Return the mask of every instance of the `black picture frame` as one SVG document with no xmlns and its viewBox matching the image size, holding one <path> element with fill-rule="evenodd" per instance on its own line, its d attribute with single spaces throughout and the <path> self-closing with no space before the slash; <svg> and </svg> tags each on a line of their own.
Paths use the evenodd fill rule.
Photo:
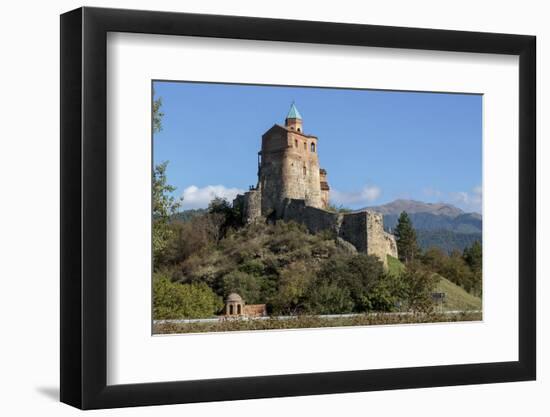
<svg viewBox="0 0 550 417">
<path fill-rule="evenodd" d="M 536 38 L 531 36 L 287 20 L 162 12 L 93 8 L 85 7 L 63 14 L 61 18 L 61 337 L 61 401 L 82 409 L 89 409 L 308 395 L 532 380 L 536 378 L 536 93 Z M 517 55 L 519 59 L 519 336 L 519 361 L 506 362 L 264 376 L 107 386 L 107 304 L 106 266 L 107 250 L 107 180 L 106 41 L 108 32 L 120 32 L 345 45 Z"/>
</svg>

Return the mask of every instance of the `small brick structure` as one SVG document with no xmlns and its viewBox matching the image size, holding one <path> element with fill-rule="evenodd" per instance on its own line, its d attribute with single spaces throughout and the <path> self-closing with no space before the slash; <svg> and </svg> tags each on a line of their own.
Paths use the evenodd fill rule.
<svg viewBox="0 0 550 417">
<path fill-rule="evenodd" d="M 229 317 L 260 317 L 267 316 L 266 304 L 253 304 L 247 305 L 243 299 L 238 293 L 232 293 L 227 296 L 225 303 L 224 316 Z"/>
</svg>

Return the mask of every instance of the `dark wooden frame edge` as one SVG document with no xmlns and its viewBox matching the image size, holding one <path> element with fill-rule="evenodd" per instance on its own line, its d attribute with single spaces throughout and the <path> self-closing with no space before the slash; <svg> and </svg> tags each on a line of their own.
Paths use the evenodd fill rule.
<svg viewBox="0 0 550 417">
<path fill-rule="evenodd" d="M 61 353 L 61 401 L 82 409 L 89 409 L 337 393 L 534 380 L 536 375 L 536 38 L 532 36 L 273 19 L 97 8 L 84 7 L 61 15 L 61 179 Z M 106 315 L 107 174 L 106 169 L 106 38 L 108 32 L 122 32 L 365 46 L 519 55 L 519 170 L 519 361 L 507 362 L 267 376 L 107 386 L 106 381 L 107 368 Z"/>
</svg>

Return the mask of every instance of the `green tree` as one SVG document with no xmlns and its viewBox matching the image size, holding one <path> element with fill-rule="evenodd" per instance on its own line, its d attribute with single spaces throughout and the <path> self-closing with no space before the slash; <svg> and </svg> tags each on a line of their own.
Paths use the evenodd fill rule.
<svg viewBox="0 0 550 417">
<path fill-rule="evenodd" d="M 278 288 L 271 298 L 269 303 L 272 309 L 275 314 L 290 315 L 301 313 L 303 309 L 303 302 L 307 291 L 315 277 L 314 272 L 304 260 L 299 260 L 288 265 L 280 272 L 278 282 Z"/>
<path fill-rule="evenodd" d="M 246 303 L 253 304 L 260 302 L 261 286 L 260 278 L 238 270 L 234 270 L 223 277 L 222 281 L 223 289 L 223 293 L 227 295 L 233 292 L 237 293 L 244 299 Z"/>
<path fill-rule="evenodd" d="M 432 298 L 432 294 L 436 287 L 440 279 L 438 275 L 421 267 L 421 265 L 416 262 L 411 262 L 402 276 L 403 282 L 407 285 L 406 291 L 409 310 L 416 312 L 429 312 L 433 311 L 434 303 Z"/>
<path fill-rule="evenodd" d="M 168 319 L 207 318 L 216 314 L 223 306 L 223 302 L 205 283 L 191 284 L 183 284 L 175 282 L 171 282 L 169 278 L 162 274 L 155 273 L 153 279 L 153 316 L 155 320 Z"/>
<path fill-rule="evenodd" d="M 319 284 L 314 286 L 311 290 L 305 304 L 307 312 L 311 314 L 339 314 L 352 313 L 354 305 L 349 289 L 340 287 L 335 283 L 326 282 L 322 282 Z"/>
<path fill-rule="evenodd" d="M 161 131 L 162 129 L 162 119 L 164 115 L 161 110 L 162 104 L 162 99 L 163 98 L 159 97 L 155 99 L 154 97 L 155 93 L 153 89 L 153 106 L 152 104 L 153 112 L 153 119 L 152 117 L 153 125 L 153 133 L 157 133 Z"/>
<path fill-rule="evenodd" d="M 169 224 L 170 216 L 176 212 L 180 205 L 180 201 L 175 199 L 171 194 L 176 188 L 167 183 L 166 173 L 167 161 L 155 166 L 153 173 L 152 195 L 153 203 L 153 231 L 152 235 L 153 245 L 153 257 L 156 267 L 161 257 L 163 252 L 168 245 L 169 240 L 173 237 L 174 233 Z"/>
<path fill-rule="evenodd" d="M 464 288 L 466 291 L 471 292 L 473 288 L 473 275 L 471 270 L 460 252 L 454 249 L 446 259 L 441 269 L 440 274 L 456 284 Z"/>
<path fill-rule="evenodd" d="M 447 262 L 448 256 L 441 248 L 437 247 L 429 247 L 424 253 L 421 258 L 424 265 L 431 270 L 437 272 L 441 273 L 442 270 L 446 262 Z"/>
<path fill-rule="evenodd" d="M 475 241 L 471 246 L 465 248 L 463 254 L 463 258 L 470 268 L 471 272 L 470 288 L 470 292 L 475 294 L 481 296 L 482 292 L 482 246 L 479 241 Z"/>
<path fill-rule="evenodd" d="M 365 312 L 376 308 L 385 303 L 379 303 L 374 299 L 378 296 L 387 297 L 381 292 L 376 292 L 381 282 L 385 277 L 383 265 L 376 256 L 363 254 L 351 255 L 345 255 L 335 256 L 321 263 L 321 267 L 309 293 L 310 303 L 310 308 L 320 308 L 318 302 L 331 294 L 340 297 L 348 296 L 353 312 Z M 346 292 L 336 292 L 332 287 L 334 286 Z M 336 307 L 335 312 L 342 309 Z M 317 289 L 321 287 L 321 294 Z"/>
<path fill-rule="evenodd" d="M 226 198 L 215 197 L 209 204 L 208 213 L 213 216 L 216 216 L 221 219 L 220 224 L 220 238 L 224 237 L 230 228 L 238 228 L 243 225 L 242 221 L 241 208 L 232 206 Z"/>
<path fill-rule="evenodd" d="M 479 241 L 475 241 L 470 247 L 466 247 L 463 253 L 463 257 L 466 262 L 473 271 L 480 271 L 482 268 L 482 246 Z"/>
<path fill-rule="evenodd" d="M 404 263 L 408 263 L 414 260 L 420 253 L 417 241 L 416 232 L 408 215 L 404 210 L 399 217 L 394 233 L 396 239 L 399 259 Z"/>
</svg>

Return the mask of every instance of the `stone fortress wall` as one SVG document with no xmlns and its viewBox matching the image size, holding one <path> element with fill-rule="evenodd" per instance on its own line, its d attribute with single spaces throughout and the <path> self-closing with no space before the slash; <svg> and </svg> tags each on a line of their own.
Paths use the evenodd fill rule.
<svg viewBox="0 0 550 417">
<path fill-rule="evenodd" d="M 383 229 L 383 215 L 377 212 L 366 210 L 348 213 L 338 213 L 310 206 L 302 199 L 284 199 L 281 205 L 280 213 L 274 218 L 286 221 L 293 221 L 305 225 L 312 234 L 327 230 L 332 232 L 336 238 L 339 238 L 351 244 L 357 251 L 378 256 L 387 268 L 387 255 L 398 257 L 397 247 L 395 237 Z M 255 189 L 237 197 L 232 204 L 241 206 L 243 221 L 251 223 L 258 221 L 265 221 L 265 217 L 261 215 L 260 203 L 261 199 L 259 190 Z"/>
<path fill-rule="evenodd" d="M 312 234 L 327 230 L 332 231 L 336 239 L 347 246 L 351 245 L 358 251 L 378 256 L 387 268 L 387 255 L 397 257 L 397 246 L 394 236 L 384 231 L 382 213 L 366 210 L 348 213 L 337 213 L 328 210 L 330 188 L 328 183 L 326 170 L 320 168 L 318 153 L 318 140 L 316 136 L 304 134 L 301 116 L 293 103 L 285 122 L 285 126 L 275 125 L 262 135 L 262 145 L 258 162 L 258 184 L 243 195 L 238 195 L 233 202 L 234 206 L 240 206 L 245 224 L 260 221 L 281 219 L 287 221 L 294 221 L 305 225 Z"/>
<path fill-rule="evenodd" d="M 383 214 L 367 210 L 348 213 L 337 213 L 313 207 L 306 205 L 304 200 L 292 200 L 288 199 L 284 201 L 281 220 L 292 221 L 305 225 L 312 234 L 327 230 L 333 232 L 335 237 L 340 238 L 354 246 L 357 251 L 378 256 L 387 268 L 387 254 L 397 258 L 397 248 L 394 236 L 384 231 L 383 224 Z"/>
</svg>

